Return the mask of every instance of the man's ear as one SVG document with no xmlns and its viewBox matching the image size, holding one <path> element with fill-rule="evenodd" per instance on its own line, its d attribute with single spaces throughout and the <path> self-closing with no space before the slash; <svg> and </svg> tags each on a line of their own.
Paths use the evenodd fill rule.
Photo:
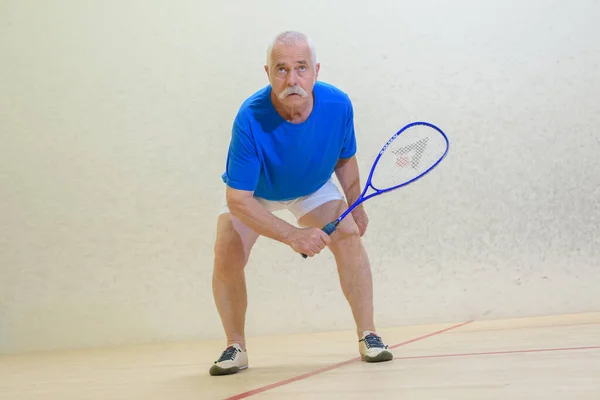
<svg viewBox="0 0 600 400">
<path fill-rule="evenodd" d="M 317 81 L 320 68 L 320 63 L 316 63 L 315 74 L 315 82 Z"/>
</svg>

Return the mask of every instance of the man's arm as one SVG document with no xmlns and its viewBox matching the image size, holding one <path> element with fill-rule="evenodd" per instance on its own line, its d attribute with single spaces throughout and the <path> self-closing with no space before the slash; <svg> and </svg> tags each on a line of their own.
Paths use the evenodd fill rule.
<svg viewBox="0 0 600 400">
<path fill-rule="evenodd" d="M 335 167 L 335 173 L 341 185 L 347 200 L 349 206 L 353 204 L 359 197 L 361 193 L 359 170 L 356 156 L 352 156 L 351 158 L 339 159 Z M 361 203 L 358 207 L 362 207 Z"/>
<path fill-rule="evenodd" d="M 323 250 L 330 242 L 329 236 L 320 229 L 314 228 L 298 228 L 275 216 L 259 203 L 254 197 L 252 191 L 237 190 L 227 186 L 226 193 L 226 197 L 229 209 L 232 215 L 236 216 L 246 225 L 262 236 L 268 237 L 288 245 L 298 252 L 303 253 L 311 257 Z"/>
<path fill-rule="evenodd" d="M 351 156 L 353 157 L 339 159 L 336 165 L 335 170 L 336 175 L 341 185 L 347 200 L 349 208 L 360 196 L 361 192 L 359 170 L 356 156 Z M 362 203 L 355 208 L 351 213 L 359 229 L 360 236 L 363 236 L 366 231 L 369 222 Z"/>
<path fill-rule="evenodd" d="M 262 235 L 289 245 L 289 239 L 296 228 L 285 221 L 275 216 L 259 203 L 254 197 L 252 191 L 238 190 L 227 186 L 226 191 L 226 198 L 230 212 L 248 226 L 261 235 Z"/>
</svg>

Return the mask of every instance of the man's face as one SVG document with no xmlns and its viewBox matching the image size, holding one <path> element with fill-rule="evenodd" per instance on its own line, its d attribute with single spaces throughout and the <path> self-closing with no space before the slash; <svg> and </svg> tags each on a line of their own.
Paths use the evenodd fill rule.
<svg viewBox="0 0 600 400">
<path fill-rule="evenodd" d="M 317 79 L 320 66 L 318 63 L 314 68 L 310 48 L 306 43 L 301 43 L 290 45 L 285 45 L 277 42 L 272 49 L 270 64 L 265 67 L 273 92 L 284 105 L 293 106 L 297 106 L 309 101 L 312 94 L 312 90 Z"/>
</svg>

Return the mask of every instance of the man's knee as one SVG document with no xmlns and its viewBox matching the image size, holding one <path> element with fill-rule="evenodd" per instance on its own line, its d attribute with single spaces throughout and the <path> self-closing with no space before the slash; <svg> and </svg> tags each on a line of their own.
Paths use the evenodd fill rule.
<svg viewBox="0 0 600 400">
<path fill-rule="evenodd" d="M 351 214 L 350 214 L 341 221 L 336 230 L 331 237 L 332 240 L 331 245 L 353 245 L 355 241 L 360 241 L 360 232 L 358 227 Z"/>
<path fill-rule="evenodd" d="M 231 238 L 223 238 L 216 241 L 214 247 L 215 268 L 220 269 L 243 268 L 247 262 L 247 257 L 243 248 L 237 241 Z"/>
<path fill-rule="evenodd" d="M 238 225 L 236 219 L 229 214 L 223 214 L 219 216 L 216 239 L 214 245 L 215 268 L 221 270 L 237 269 L 244 268 L 247 263 L 250 251 L 257 237 L 247 228 Z"/>
</svg>

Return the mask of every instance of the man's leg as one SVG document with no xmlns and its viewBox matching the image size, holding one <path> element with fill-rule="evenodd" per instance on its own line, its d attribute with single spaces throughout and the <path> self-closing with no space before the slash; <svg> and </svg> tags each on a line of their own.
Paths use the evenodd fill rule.
<svg viewBox="0 0 600 400">
<path fill-rule="evenodd" d="M 357 226 L 350 214 L 342 220 L 335 233 L 331 235 L 332 240 L 329 247 L 335 257 L 342 290 L 351 308 L 357 328 L 357 333 L 360 337 L 364 331 L 375 331 L 373 312 L 373 291 L 371 271 L 366 251 L 362 243 Z M 338 200 L 332 200 L 320 206 L 308 213 L 300 219 L 299 223 L 303 225 L 322 228 L 326 224 L 337 218 L 347 207 L 345 202 Z"/>
<path fill-rule="evenodd" d="M 214 261 L 212 285 L 215 303 L 226 335 L 228 348 L 224 351 L 220 359 L 212 367 L 210 371 L 211 375 L 220 375 L 238 372 L 240 360 L 245 358 L 246 362 L 241 368 L 247 367 L 247 361 L 245 337 L 245 318 L 247 306 L 247 295 L 244 269 L 247 263 L 250 252 L 259 235 L 250 228 L 245 225 L 237 218 L 229 213 L 224 213 L 218 216 L 216 239 L 214 247 Z M 237 361 L 233 358 L 237 356 Z"/>
<path fill-rule="evenodd" d="M 350 213 L 342 221 L 332 235 L 329 247 L 335 257 L 342 290 L 350 306 L 356 325 L 360 345 L 359 348 L 364 359 L 368 361 L 386 361 L 392 359 L 392 354 L 375 333 L 373 305 L 373 289 L 371 269 L 368 257 L 360 236 L 358 228 Z M 326 224 L 338 218 L 347 208 L 347 204 L 340 200 L 331 200 L 317 207 L 300 218 L 299 223 L 302 225 L 322 228 Z"/>
</svg>

